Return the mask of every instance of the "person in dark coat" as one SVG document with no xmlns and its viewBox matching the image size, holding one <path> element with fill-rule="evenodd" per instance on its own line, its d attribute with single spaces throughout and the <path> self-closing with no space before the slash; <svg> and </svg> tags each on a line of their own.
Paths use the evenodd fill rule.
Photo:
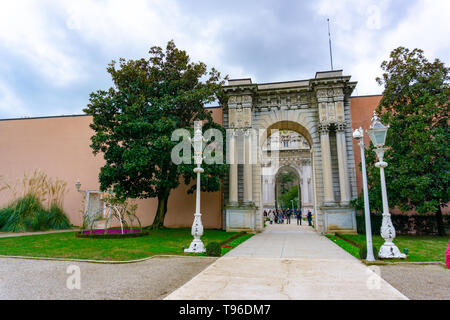
<svg viewBox="0 0 450 320">
<path fill-rule="evenodd" d="M 302 218 L 301 209 L 297 209 L 296 211 L 297 225 L 301 225 L 302 223 Z"/>
<path fill-rule="evenodd" d="M 312 226 L 312 214 L 310 210 L 309 209 L 307 215 L 308 225 L 311 226 Z"/>
<path fill-rule="evenodd" d="M 290 224 L 291 222 L 291 216 L 292 214 L 291 209 L 287 209 L 286 214 L 286 218 L 287 224 Z"/>
</svg>

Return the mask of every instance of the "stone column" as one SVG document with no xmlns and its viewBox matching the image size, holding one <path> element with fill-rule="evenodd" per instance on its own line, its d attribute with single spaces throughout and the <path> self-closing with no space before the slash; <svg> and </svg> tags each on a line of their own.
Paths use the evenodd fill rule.
<svg viewBox="0 0 450 320">
<path fill-rule="evenodd" d="M 233 130 L 230 138 L 229 149 L 230 159 L 229 186 L 229 203 L 232 205 L 238 205 L 238 168 L 236 156 L 236 139 L 234 130 Z"/>
<path fill-rule="evenodd" d="M 333 188 L 332 175 L 331 157 L 329 135 L 329 125 L 325 124 L 320 125 L 320 129 L 321 137 L 320 135 L 321 145 L 322 164 L 323 176 L 324 198 L 324 205 L 334 205 L 335 203 Z"/>
<path fill-rule="evenodd" d="M 337 126 L 336 140 L 337 144 L 338 163 L 339 171 L 339 181 L 341 197 L 341 205 L 348 205 L 350 201 L 350 188 L 347 167 L 347 155 L 345 133 L 345 123 L 338 123 Z"/>
<path fill-rule="evenodd" d="M 247 131 L 246 131 L 244 139 L 245 139 L 244 148 L 245 155 L 244 170 L 244 202 L 247 203 L 251 203 L 253 200 L 252 193 L 253 195 L 252 188 L 253 181 L 252 172 L 252 161 L 251 156 L 252 158 L 251 141 L 251 131 L 249 130 Z"/>
</svg>

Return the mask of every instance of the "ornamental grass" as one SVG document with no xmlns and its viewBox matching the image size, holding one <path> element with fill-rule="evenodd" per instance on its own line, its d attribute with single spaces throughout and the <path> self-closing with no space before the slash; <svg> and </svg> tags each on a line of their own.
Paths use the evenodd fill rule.
<svg viewBox="0 0 450 320">
<path fill-rule="evenodd" d="M 0 191 L 9 190 L 14 200 L 5 208 L 0 209 L 0 232 L 14 232 L 37 231 L 49 230 L 53 229 L 57 230 L 70 228 L 70 222 L 62 208 L 63 199 L 66 192 L 67 183 L 62 180 L 49 178 L 43 171 L 36 170 L 30 175 L 25 174 L 21 181 L 14 186 L 4 182 L 0 186 Z M 21 185 L 21 196 L 17 198 L 17 185 Z"/>
</svg>

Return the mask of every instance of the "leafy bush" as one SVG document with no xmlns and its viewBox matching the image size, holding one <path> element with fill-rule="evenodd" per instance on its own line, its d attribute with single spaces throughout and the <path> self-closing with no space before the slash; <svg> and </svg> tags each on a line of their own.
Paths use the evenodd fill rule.
<svg viewBox="0 0 450 320">
<path fill-rule="evenodd" d="M 70 222 L 68 218 L 62 209 L 56 205 L 52 205 L 49 210 L 47 216 L 47 226 L 51 229 L 61 230 L 62 229 L 69 229 L 71 225 L 70 226 Z"/>
<path fill-rule="evenodd" d="M 402 235 L 407 235 L 411 234 L 420 235 L 433 235 L 438 234 L 437 224 L 435 215 L 423 215 L 415 214 L 411 215 L 403 214 L 391 214 L 391 219 L 397 234 Z M 380 235 L 380 231 L 382 222 L 382 214 L 370 214 L 371 222 L 372 235 Z M 357 230 L 358 234 L 365 234 L 365 219 L 364 215 L 356 215 L 357 225 Z M 450 227 L 450 215 L 444 215 L 443 217 L 444 227 L 448 230 Z"/>
<path fill-rule="evenodd" d="M 65 213 L 56 205 L 52 205 L 47 211 L 43 206 L 38 198 L 33 195 L 27 195 L 20 198 L 7 207 L 0 210 L 0 232 L 14 232 L 37 231 L 41 231 L 51 229 L 66 229 L 70 228 L 70 223 Z"/>
<path fill-rule="evenodd" d="M 360 258 L 361 259 L 366 259 L 367 257 L 367 245 L 365 242 L 360 248 L 359 252 Z M 373 250 L 374 258 L 377 259 L 378 259 L 378 249 L 374 246 L 373 245 Z"/>
<path fill-rule="evenodd" d="M 210 242 L 206 247 L 206 252 L 207 256 L 213 256 L 217 257 L 221 256 L 221 247 L 220 243 L 216 242 Z"/>
</svg>

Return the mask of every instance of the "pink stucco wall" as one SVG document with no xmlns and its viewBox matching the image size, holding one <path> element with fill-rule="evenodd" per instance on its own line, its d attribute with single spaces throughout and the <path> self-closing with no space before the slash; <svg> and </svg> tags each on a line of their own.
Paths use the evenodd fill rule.
<svg viewBox="0 0 450 320">
<path fill-rule="evenodd" d="M 80 225 L 81 221 L 82 195 L 76 191 L 75 183 L 79 178 L 83 189 L 95 190 L 99 188 L 98 175 L 100 167 L 105 163 L 102 155 L 94 156 L 90 147 L 90 138 L 94 132 L 88 127 L 91 122 L 91 116 L 70 116 L 62 117 L 11 120 L 0 121 L 0 176 L 11 183 L 23 177 L 24 173 L 31 173 L 36 169 L 41 169 L 50 177 L 64 179 L 68 184 L 68 192 L 64 199 L 64 209 L 73 225 Z M 168 205 L 168 211 L 165 221 L 167 227 L 191 226 L 193 219 L 193 214 L 195 210 L 195 195 L 187 195 L 186 191 L 188 187 L 183 185 L 177 189 L 172 191 Z M 221 191 L 212 193 L 202 193 L 201 203 L 202 219 L 205 228 L 221 228 L 222 223 L 221 206 Z M 144 226 L 152 224 L 157 205 L 157 199 L 144 199 L 138 201 L 138 214 Z M 0 207 L 5 205 L 12 199 L 7 192 L 0 192 Z M 222 112 L 220 108 L 211 109 L 216 122 L 222 123 Z"/>
<path fill-rule="evenodd" d="M 64 209 L 74 225 L 81 225 L 82 195 L 75 190 L 75 182 L 80 179 L 83 189 L 97 190 L 99 188 L 98 175 L 100 167 L 105 163 L 102 155 L 94 156 L 90 147 L 90 138 L 94 132 L 88 127 L 91 122 L 91 116 L 69 116 L 67 117 L 37 118 L 32 119 L 0 120 L 0 176 L 8 181 L 13 182 L 23 177 L 24 173 L 31 173 L 36 169 L 42 169 L 48 176 L 65 180 L 68 184 L 68 192 L 64 199 Z M 195 194 L 187 195 L 186 191 L 188 187 L 183 184 L 178 189 L 172 190 L 168 205 L 168 211 L 165 221 L 167 227 L 183 227 L 191 226 L 195 207 Z M 365 130 L 369 128 L 372 114 L 382 96 L 351 97 L 351 116 L 353 129 L 361 127 Z M 201 204 L 202 218 L 205 228 L 222 228 L 222 192 L 202 193 Z M 138 201 L 138 214 L 144 226 L 152 224 L 157 205 L 157 199 L 144 199 Z M 360 156 L 359 147 L 354 140 L 354 151 L 358 194 L 362 188 L 362 180 L 359 168 Z M 211 108 L 215 122 L 222 123 L 222 108 Z M 0 192 L 0 207 L 6 205 L 11 199 L 7 192 Z M 444 212 L 449 212 L 450 208 L 446 208 Z M 366 135 L 366 144 L 368 139 Z"/>
</svg>

